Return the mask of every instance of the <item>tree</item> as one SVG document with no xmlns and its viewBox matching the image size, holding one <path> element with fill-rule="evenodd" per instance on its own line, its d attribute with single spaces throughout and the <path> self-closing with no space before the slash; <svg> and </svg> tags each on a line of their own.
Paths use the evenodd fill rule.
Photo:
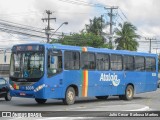
<svg viewBox="0 0 160 120">
<path fill-rule="evenodd" d="M 61 39 L 57 42 L 59 42 L 63 44 L 68 45 L 83 46 L 88 46 L 95 47 L 97 48 L 102 47 L 104 42 L 102 37 L 98 35 L 96 35 L 92 33 L 79 33 L 81 34 L 76 33 L 70 36 L 63 36 L 65 37 Z"/>
<path fill-rule="evenodd" d="M 119 24 L 120 29 L 116 28 L 115 31 L 117 38 L 116 36 L 115 43 L 116 43 L 118 44 L 116 49 L 127 50 L 133 51 L 137 51 L 137 47 L 139 46 L 138 42 L 136 40 L 137 38 L 141 38 L 140 37 L 135 31 L 137 30 L 135 26 L 128 22 L 124 22 L 123 26 L 122 24 Z"/>
<path fill-rule="evenodd" d="M 85 27 L 86 32 L 88 33 L 92 33 L 96 35 L 101 35 L 102 31 L 102 30 L 105 26 L 104 20 L 100 17 L 94 17 L 94 18 L 92 21 L 90 18 L 90 24 L 86 24 Z"/>
<path fill-rule="evenodd" d="M 102 34 L 102 28 L 106 27 L 105 26 L 104 21 L 101 17 L 94 17 L 94 18 L 92 21 L 90 18 L 90 24 L 86 25 L 88 24 L 85 25 L 85 29 L 84 29 L 79 33 L 75 33 L 71 35 L 67 36 L 65 36 L 62 38 L 58 40 L 59 41 L 53 39 L 50 43 L 58 43 L 56 42 L 67 45 L 84 46 L 89 46 L 97 48 L 104 47 L 102 48 L 107 48 L 109 47 L 108 44 L 104 44 L 104 39 L 106 39 L 102 36 L 101 32 Z"/>
</svg>

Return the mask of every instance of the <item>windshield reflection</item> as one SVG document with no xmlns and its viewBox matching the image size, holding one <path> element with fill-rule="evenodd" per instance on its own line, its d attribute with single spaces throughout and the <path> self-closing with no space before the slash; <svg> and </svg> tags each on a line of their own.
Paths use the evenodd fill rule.
<svg viewBox="0 0 160 120">
<path fill-rule="evenodd" d="M 42 77 L 42 76 L 44 72 L 44 54 L 40 52 L 20 52 L 18 53 L 12 53 L 11 58 L 11 62 L 10 75 L 11 77 L 22 78 L 38 78 Z"/>
</svg>

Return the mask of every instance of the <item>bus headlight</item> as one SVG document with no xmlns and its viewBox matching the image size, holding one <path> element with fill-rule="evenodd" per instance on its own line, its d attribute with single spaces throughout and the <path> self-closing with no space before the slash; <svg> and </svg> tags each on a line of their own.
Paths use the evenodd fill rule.
<svg viewBox="0 0 160 120">
<path fill-rule="evenodd" d="M 41 85 L 36 88 L 35 88 L 34 92 L 38 92 L 39 91 L 45 87 L 45 84 L 43 84 Z"/>
</svg>

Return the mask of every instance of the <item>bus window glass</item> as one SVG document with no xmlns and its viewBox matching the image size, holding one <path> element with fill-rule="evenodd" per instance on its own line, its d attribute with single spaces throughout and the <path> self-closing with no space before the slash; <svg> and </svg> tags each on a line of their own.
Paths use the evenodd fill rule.
<svg viewBox="0 0 160 120">
<path fill-rule="evenodd" d="M 144 57 L 138 56 L 136 56 L 135 59 L 135 70 L 138 71 L 144 71 L 145 69 L 145 61 Z"/>
<path fill-rule="evenodd" d="M 99 54 L 99 52 L 96 56 L 97 70 L 109 70 L 109 55 L 107 54 Z"/>
<path fill-rule="evenodd" d="M 116 70 L 114 71 L 118 70 L 122 70 L 122 57 L 123 56 L 119 55 L 112 54 L 111 57 L 111 70 Z"/>
<path fill-rule="evenodd" d="M 59 50 L 52 50 L 52 49 L 48 51 L 48 55 L 47 62 L 48 60 L 47 65 L 48 66 L 47 71 L 48 77 L 50 77 L 56 74 L 61 72 L 62 70 L 62 52 Z"/>
<path fill-rule="evenodd" d="M 11 77 L 20 78 L 38 78 L 42 77 L 42 76 L 44 72 L 44 53 L 42 52 L 35 51 L 37 52 L 32 51 L 30 52 L 27 51 L 25 52 L 26 51 L 22 52 L 12 53 L 11 58 L 11 62 L 10 73 Z"/>
<path fill-rule="evenodd" d="M 153 71 L 153 73 L 156 69 L 156 62 L 155 58 L 147 57 L 146 58 L 146 71 Z"/>
<path fill-rule="evenodd" d="M 95 69 L 95 54 L 94 53 L 90 53 L 82 52 L 81 57 L 81 63 L 82 69 L 92 69 L 90 70 Z"/>
<path fill-rule="evenodd" d="M 134 57 L 132 56 L 124 56 L 123 58 L 123 62 L 124 70 L 127 70 L 125 71 L 130 70 L 128 71 L 134 70 Z"/>
<path fill-rule="evenodd" d="M 65 69 L 70 70 L 78 70 L 80 67 L 80 53 L 79 52 L 71 51 L 65 51 L 64 56 L 64 61 Z"/>
</svg>

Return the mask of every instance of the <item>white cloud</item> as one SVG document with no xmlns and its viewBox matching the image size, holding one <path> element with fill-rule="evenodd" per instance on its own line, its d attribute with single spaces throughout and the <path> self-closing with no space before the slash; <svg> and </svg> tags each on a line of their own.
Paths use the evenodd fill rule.
<svg viewBox="0 0 160 120">
<path fill-rule="evenodd" d="M 2 19 L 18 23 L 32 26 L 37 27 L 42 29 L 45 28 L 46 24 L 42 22 L 41 18 L 43 17 L 47 17 L 45 13 L 45 10 L 50 10 L 55 12 L 51 15 L 51 17 L 55 17 L 57 18 L 56 22 L 52 21 L 51 23 L 51 27 L 55 29 L 57 29 L 62 23 L 67 21 L 70 24 L 66 25 L 64 25 L 57 31 L 62 32 L 67 32 L 65 33 L 74 32 L 78 32 L 83 29 L 85 25 L 89 22 L 89 19 L 91 19 L 95 16 L 99 16 L 103 14 L 108 12 L 102 8 L 86 7 L 86 6 L 71 4 L 57 0 L 1 0 L 0 3 L 0 19 Z M 160 30 L 160 9 L 159 4 L 160 6 L 160 1 L 158 0 L 83 0 L 86 2 L 98 4 L 99 3 L 105 6 L 105 5 L 114 6 L 119 6 L 120 8 L 127 17 L 129 20 L 134 25 L 138 28 L 138 33 L 143 36 L 148 37 L 159 36 Z M 17 39 L 12 37 L 14 36 L 4 34 L 4 33 L 0 32 L 0 39 Z M 124 20 L 126 20 L 125 19 L 121 12 L 119 10 L 119 13 Z M 144 47 L 146 46 L 140 45 L 141 49 L 145 50 Z M 21 37 L 17 36 L 19 39 L 23 39 Z M 118 21 L 122 21 L 119 17 Z M 21 41 L 16 40 L 19 42 Z M 32 39 L 34 38 L 29 38 Z"/>
</svg>

